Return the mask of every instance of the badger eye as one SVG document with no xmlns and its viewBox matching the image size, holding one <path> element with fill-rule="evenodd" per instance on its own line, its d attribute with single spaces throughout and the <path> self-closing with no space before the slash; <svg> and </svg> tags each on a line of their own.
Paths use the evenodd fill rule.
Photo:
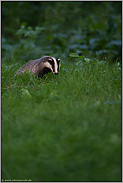
<svg viewBox="0 0 123 183">
<path fill-rule="evenodd" d="M 48 61 L 49 63 L 53 63 L 51 62 L 54 60 L 50 59 Z"/>
<path fill-rule="evenodd" d="M 48 61 L 53 68 L 54 66 L 54 61 L 51 59 L 48 60 Z"/>
</svg>

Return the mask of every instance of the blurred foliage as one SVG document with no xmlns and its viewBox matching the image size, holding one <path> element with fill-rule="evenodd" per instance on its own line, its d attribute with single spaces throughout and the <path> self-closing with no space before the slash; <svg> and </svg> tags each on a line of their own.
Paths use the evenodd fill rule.
<svg viewBox="0 0 123 183">
<path fill-rule="evenodd" d="M 81 56 L 85 56 L 89 58 L 97 58 L 101 60 L 105 60 L 109 62 L 113 62 L 117 60 L 121 61 L 122 57 L 121 55 L 122 41 L 121 42 L 122 36 L 121 37 L 122 30 L 121 28 L 122 24 L 122 2 L 120 1 L 98 2 L 94 1 L 94 2 L 89 1 L 73 2 L 66 1 L 62 2 L 29 1 L 3 1 L 2 4 L 2 60 L 5 62 L 13 62 L 28 61 L 32 59 L 38 58 L 44 55 L 51 55 L 62 59 L 67 56 L 72 52 L 76 53 Z"/>
</svg>

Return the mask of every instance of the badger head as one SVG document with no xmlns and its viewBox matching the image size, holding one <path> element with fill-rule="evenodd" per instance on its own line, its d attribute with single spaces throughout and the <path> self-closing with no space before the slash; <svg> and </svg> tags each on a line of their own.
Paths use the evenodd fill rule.
<svg viewBox="0 0 123 183">
<path fill-rule="evenodd" d="M 51 70 L 53 74 L 56 75 L 58 74 L 60 66 L 60 59 L 57 59 L 53 57 L 48 56 L 44 57 L 47 59 L 44 61 L 44 67 L 46 71 L 47 72 L 51 72 Z"/>
</svg>

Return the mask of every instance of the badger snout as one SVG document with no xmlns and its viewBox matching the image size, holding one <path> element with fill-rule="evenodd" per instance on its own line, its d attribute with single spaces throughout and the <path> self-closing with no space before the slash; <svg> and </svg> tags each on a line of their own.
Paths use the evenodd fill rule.
<svg viewBox="0 0 123 183">
<path fill-rule="evenodd" d="M 58 72 L 55 72 L 52 74 L 57 75 L 58 75 Z"/>
</svg>

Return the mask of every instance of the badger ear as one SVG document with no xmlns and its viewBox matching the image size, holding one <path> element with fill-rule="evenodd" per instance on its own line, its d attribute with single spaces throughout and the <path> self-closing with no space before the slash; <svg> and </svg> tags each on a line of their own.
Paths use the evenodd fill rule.
<svg viewBox="0 0 123 183">
<path fill-rule="evenodd" d="M 58 62 L 60 62 L 60 59 L 57 59 Z"/>
</svg>

